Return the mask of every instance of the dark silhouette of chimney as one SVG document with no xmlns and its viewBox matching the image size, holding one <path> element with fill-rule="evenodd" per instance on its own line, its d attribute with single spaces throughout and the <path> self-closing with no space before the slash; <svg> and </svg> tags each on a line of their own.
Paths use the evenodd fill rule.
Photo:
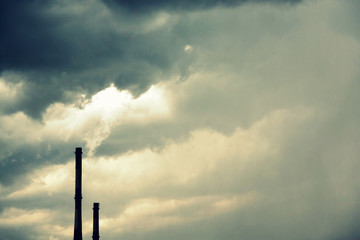
<svg viewBox="0 0 360 240">
<path fill-rule="evenodd" d="M 94 203 L 93 206 L 93 237 L 92 235 L 93 240 L 99 240 L 100 236 L 99 235 L 99 203 Z"/>
<path fill-rule="evenodd" d="M 81 207 L 82 195 L 81 185 L 82 179 L 82 148 L 78 147 L 75 152 L 75 160 L 76 158 L 75 165 L 76 172 L 75 187 L 75 210 L 74 229 L 74 240 L 82 240 L 82 205 Z"/>
</svg>

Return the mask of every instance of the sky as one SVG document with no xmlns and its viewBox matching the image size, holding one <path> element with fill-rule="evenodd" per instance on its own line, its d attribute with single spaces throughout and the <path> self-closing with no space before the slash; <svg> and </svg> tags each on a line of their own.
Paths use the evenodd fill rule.
<svg viewBox="0 0 360 240">
<path fill-rule="evenodd" d="M 74 163 L 76 146 L 83 148 L 83 238 L 92 239 L 92 203 L 100 202 L 100 239 L 153 240 L 171 239 L 176 240 L 355 240 L 360 238 L 360 129 L 358 125 L 360 121 L 360 2 L 355 0 L 132 0 L 3 0 L 0 7 L 0 240 L 64 240 L 73 238 L 75 174 Z"/>
</svg>

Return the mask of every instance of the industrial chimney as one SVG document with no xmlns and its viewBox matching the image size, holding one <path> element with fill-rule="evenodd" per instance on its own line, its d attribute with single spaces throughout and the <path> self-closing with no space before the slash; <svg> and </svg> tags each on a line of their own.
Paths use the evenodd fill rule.
<svg viewBox="0 0 360 240">
<path fill-rule="evenodd" d="M 82 196 L 81 184 L 82 180 L 82 148 L 78 147 L 75 151 L 75 160 L 76 158 L 75 165 L 76 172 L 75 187 L 75 210 L 74 229 L 74 240 L 82 240 L 82 204 L 81 206 Z"/>
<path fill-rule="evenodd" d="M 93 237 L 92 235 L 93 240 L 99 240 L 100 236 L 99 235 L 99 203 L 94 203 L 93 206 Z"/>
</svg>

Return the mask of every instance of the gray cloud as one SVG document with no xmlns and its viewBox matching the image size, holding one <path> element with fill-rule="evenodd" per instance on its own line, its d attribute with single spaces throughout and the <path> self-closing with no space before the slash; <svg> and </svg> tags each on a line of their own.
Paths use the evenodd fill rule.
<svg viewBox="0 0 360 240">
<path fill-rule="evenodd" d="M 99 2 L 93 1 L 86 6 L 80 6 L 81 2 L 59 4 L 55 2 L 27 1 L 20 1 L 16 3 L 6 1 L 1 13 L 2 33 L 3 37 L 0 41 L 0 70 L 9 72 L 10 71 L 23 75 L 26 86 L 19 104 L 8 110 L 13 112 L 19 110 L 24 111 L 31 116 L 38 117 L 48 105 L 56 101 L 67 101 L 65 92 L 74 90 L 92 94 L 111 82 L 115 82 L 119 88 L 127 88 L 138 94 L 147 89 L 152 83 L 158 81 L 158 74 L 166 74 L 174 65 L 174 60 L 178 58 L 183 46 L 181 42 L 177 40 L 166 29 L 154 32 L 135 33 L 131 31 L 119 32 L 116 28 L 126 25 L 115 18 L 108 11 L 106 7 Z M 84 12 L 76 13 L 76 7 L 83 7 Z M 151 17 L 147 17 L 139 22 L 146 21 Z"/>
<path fill-rule="evenodd" d="M 292 127 L 288 125 L 276 140 L 272 138 L 272 142 L 281 147 L 279 154 L 258 159 L 253 159 L 244 167 L 241 163 L 241 159 L 224 160 L 211 171 L 204 174 L 199 178 L 182 186 L 155 187 L 149 188 L 149 192 L 141 192 L 146 196 L 158 196 L 169 198 L 217 194 L 223 195 L 255 191 L 261 194 L 265 198 L 251 206 L 220 216 L 199 221 L 169 226 L 149 232 L 135 234 L 131 232 L 123 234 L 129 239 L 139 239 L 145 236 L 151 239 L 168 238 L 181 239 L 185 237 L 189 239 L 216 239 L 220 236 L 235 240 L 239 235 L 244 239 L 289 239 L 290 235 L 294 239 L 355 239 L 358 233 L 354 215 L 358 215 L 358 200 L 360 196 L 357 190 L 359 186 L 359 181 L 356 171 L 348 168 L 357 169 L 359 164 L 356 155 L 356 146 L 349 148 L 351 144 L 351 133 L 344 135 L 344 129 L 329 131 L 333 122 L 314 122 L 312 120 Z M 340 144 L 334 139 L 348 139 Z M 103 233 L 109 238 L 117 238 L 109 233 Z M 278 135 L 278 128 L 273 132 Z M 194 166 L 198 159 L 194 158 Z M 199 210 L 194 207 L 193 211 Z"/>
<path fill-rule="evenodd" d="M 323 32 L 313 33 L 313 29 L 301 30 L 302 26 L 306 23 L 296 17 L 296 8 L 285 9 L 284 14 L 278 14 L 278 9 L 269 7 L 255 14 L 254 8 L 250 6 L 242 11 L 221 10 L 222 19 L 218 18 L 219 10 L 202 12 L 184 16 L 173 28 L 182 35 L 188 36 L 189 43 L 194 47 L 192 69 L 189 74 L 205 69 L 203 76 L 197 76 L 190 79 L 194 84 L 178 83 L 171 86 L 171 91 L 185 93 L 188 97 L 179 99 L 176 108 L 176 122 L 168 122 L 146 125 L 122 125 L 113 131 L 108 139 L 98 148 L 99 154 L 107 154 L 149 147 L 155 149 L 176 138 L 182 139 L 190 131 L 199 128 L 211 128 L 229 134 L 238 126 L 247 127 L 274 109 L 289 108 L 300 106 L 324 107 L 323 111 L 331 111 L 335 108 L 350 111 L 348 107 L 358 100 L 348 98 L 348 96 L 357 96 L 353 92 L 343 95 L 346 90 L 357 89 L 357 84 L 350 75 L 347 81 L 339 82 L 339 78 L 354 70 L 355 66 L 353 61 L 349 59 L 350 49 L 343 49 L 338 52 L 335 42 L 327 41 L 328 47 L 318 48 L 319 44 L 324 40 L 324 34 L 329 34 L 329 38 L 335 39 L 337 32 L 330 29 Z M 323 90 L 325 85 L 338 90 L 338 95 Z M 332 64 L 338 67 L 332 71 L 327 68 L 328 64 Z M 318 69 L 323 69 L 322 76 L 318 76 Z M 314 57 L 309 57 L 309 51 L 313 51 Z M 217 34 L 213 34 L 213 28 L 218 29 Z M 311 39 L 303 39 L 308 33 Z M 354 115 L 351 119 L 359 114 L 347 112 Z M 322 57 L 329 53 L 330 57 Z M 324 102 L 332 103 L 324 106 Z M 140 133 L 132 135 L 132 131 Z M 297 49 L 304 49 L 301 53 Z M 332 49 L 331 55 L 328 49 Z"/>
<path fill-rule="evenodd" d="M 55 141 L 48 141 L 38 144 L 24 144 L 16 145 L 16 142 L 4 142 L 2 139 L 2 147 L 0 151 L 1 155 L 0 161 L 1 165 L 1 169 L 0 183 L 5 186 L 12 185 L 12 184 L 26 180 L 26 173 L 35 169 L 49 165 L 64 163 L 73 158 L 73 153 L 72 149 L 78 144 L 74 141 L 65 142 Z"/>
<path fill-rule="evenodd" d="M 358 152 L 360 111 L 356 107 L 359 101 L 359 74 L 358 70 L 359 36 L 351 30 L 357 25 L 342 4 L 335 1 L 300 4 L 295 8 L 282 8 L 272 5 L 245 5 L 231 9 L 210 7 L 217 6 L 219 2 L 208 2 L 206 7 L 199 1 L 179 6 L 177 0 L 163 5 L 149 1 L 140 6 L 137 2 L 117 1 L 121 9 L 116 15 L 98 1 L 92 1 L 85 7 L 82 3 L 25 1 L 9 8 L 16 18 L 9 14 L 2 18 L 27 22 L 42 40 L 32 39 L 17 53 L 19 42 L 7 42 L 2 38 L 3 47 L 0 63 L 3 78 L 8 82 L 24 83 L 15 100 L 1 105 L 2 109 L 0 161 L 1 215 L 7 209 L 13 208 L 27 211 L 48 209 L 51 213 L 46 222 L 50 226 L 71 227 L 73 216 L 73 185 L 61 178 L 68 175 L 54 174 L 42 167 L 66 163 L 73 160 L 74 146 L 86 146 L 84 135 L 101 126 L 102 122 L 91 115 L 81 114 L 75 116 L 89 118 L 90 123 L 83 121 L 77 136 L 67 137 L 65 125 L 53 123 L 50 133 L 37 135 L 36 130 L 45 128 L 49 123 L 45 118 L 28 123 L 28 118 L 15 118 L 10 113 L 21 111 L 38 118 L 52 102 L 74 103 L 77 93 L 92 94 L 114 82 L 117 86 L 139 94 L 152 84 L 161 81 L 168 91 L 172 117 L 153 121 L 119 121 L 96 149 L 95 156 L 89 156 L 85 147 L 86 170 L 84 176 L 84 221 L 91 221 L 91 201 L 101 201 L 101 218 L 111 223 L 118 215 L 123 216 L 115 228 L 101 228 L 101 239 L 185 239 L 276 239 L 353 240 L 358 238 L 359 200 Z M 226 198 L 254 191 L 260 197 L 252 203 L 219 214 L 209 215 L 211 204 L 190 204 L 182 208 L 180 203 L 203 197 L 213 196 Z M 47 232 L 36 223 L 28 227 L 24 223 L 4 224 L 6 216 L 0 215 L 0 239 L 34 239 L 54 234 L 63 239 L 59 233 Z M 55 107 L 52 120 L 63 121 L 71 111 L 80 111 L 75 103 L 75 108 L 63 112 Z M 164 208 L 160 212 L 147 212 L 147 199 L 156 199 Z M 46 178 L 60 184 L 55 192 L 47 191 Z M 140 219 L 147 223 L 160 223 L 156 227 L 144 230 Z M 150 24 L 163 17 L 169 21 L 159 27 Z M 278 109 L 293 114 L 288 118 L 274 114 Z M 131 203 L 142 200 L 144 215 Z M 237 130 L 243 141 L 228 141 Z M 221 143 L 229 143 L 223 152 L 216 150 Z M 267 121 L 275 121 L 262 129 L 255 127 Z M 23 32 L 14 27 L 11 39 Z M 332 24 L 341 18 L 344 29 Z M 254 148 L 254 156 L 246 154 L 247 147 Z M 183 50 L 187 43 L 193 47 L 190 53 Z M 7 197 L 18 190 L 24 192 L 16 197 Z M 157 14 L 171 9 L 173 16 Z M 200 129 L 205 129 L 205 135 L 193 134 Z M 57 51 L 59 55 L 54 58 L 46 54 Z M 138 229 L 128 222 L 129 218 L 139 225 Z M 208 132 L 216 132 L 216 138 L 212 139 Z M 26 192 L 34 184 L 40 188 Z M 233 6 L 234 2 L 226 1 L 223 5 Z M 269 146 L 268 151 L 261 155 L 264 146 Z M 34 174 L 34 170 L 43 171 L 41 176 Z M 175 208 L 166 209 L 166 201 Z M 65 122 L 71 126 L 75 117 Z M 44 51 L 35 51 L 44 44 Z M 103 158 L 117 159 L 107 162 Z M 33 60 L 30 54 L 38 54 Z M 56 167 L 63 170 L 64 164 Z M 307 111 L 312 113 L 306 118 Z M 129 16 L 128 22 L 123 22 Z"/>
<path fill-rule="evenodd" d="M 269 1 L 259 0 L 197 0 L 193 1 L 185 0 L 165 1 L 167 0 L 154 1 L 150 1 L 138 0 L 134 1 L 126 0 L 102 0 L 111 6 L 117 4 L 121 7 L 133 13 L 136 12 L 144 14 L 149 11 L 160 10 L 164 9 L 167 10 L 186 10 L 205 9 L 218 6 L 232 7 L 241 4 L 252 2 L 259 3 L 265 2 L 270 3 L 298 3 L 302 0 L 273 0 Z"/>
<path fill-rule="evenodd" d="M 247 209 L 202 221 L 168 227 L 144 233 L 127 233 L 122 235 L 129 239 L 151 238 L 196 239 L 236 239 L 240 236 L 245 239 L 354 239 L 358 236 L 357 223 L 359 192 L 358 175 L 354 169 L 358 169 L 358 154 L 359 132 L 356 124 L 359 120 L 359 111 L 356 107 L 358 100 L 358 72 L 355 67 L 358 60 L 358 38 L 341 37 L 343 32 L 328 26 L 329 16 L 307 15 L 308 20 L 292 18 L 294 10 L 277 17 L 264 10 L 262 17 L 252 21 L 253 27 L 239 24 L 250 17 L 236 13 L 227 15 L 223 22 L 212 21 L 209 13 L 186 19 L 189 28 L 177 28 L 188 31 L 186 35 L 192 36 L 191 41 L 197 54 L 205 56 L 196 62 L 210 73 L 187 81 L 174 87 L 174 92 L 187 93 L 186 97 L 181 99 L 176 106 L 177 126 L 182 130 L 176 131 L 173 122 L 158 125 L 140 126 L 135 131 L 136 125 L 119 126 L 98 150 L 99 157 L 104 154 L 116 155 L 129 149 L 136 150 L 149 147 L 155 151 L 177 138 L 188 137 L 185 133 L 203 127 L 217 130 L 230 135 L 237 126 L 248 127 L 271 111 L 279 108 L 292 109 L 297 106 L 306 106 L 315 110 L 315 118 L 293 129 L 284 122 L 280 143 L 281 149 L 275 157 L 268 156 L 258 161 L 253 161 L 243 173 L 234 162 L 224 163 L 185 186 L 154 187 L 145 195 L 168 197 L 240 193 L 252 190 L 258 191 L 270 199 Z M 221 34 L 211 37 L 211 29 L 214 22 L 218 24 L 216 28 L 225 30 Z M 312 29 L 304 27 L 315 19 L 321 23 Z M 225 25 L 234 22 L 238 24 L 228 32 Z M 260 33 L 252 29 L 266 29 Z M 139 133 L 131 137 L 132 131 Z M 347 42 L 339 45 L 337 41 Z M 324 41 L 332 38 L 336 41 Z"/>
<path fill-rule="evenodd" d="M 91 94 L 107 85 L 111 82 L 115 82 L 118 87 L 129 89 L 136 95 L 142 92 L 165 75 L 179 71 L 184 75 L 190 63 L 183 55 L 182 49 L 187 42 L 188 35 L 182 36 L 174 32 L 166 26 L 158 30 L 147 32 L 138 31 L 144 23 L 152 21 L 154 14 L 148 13 L 135 16 L 129 16 L 120 11 L 120 15 L 110 13 L 108 8 L 99 1 L 90 1 L 85 7 L 80 1 L 70 2 L 66 1 L 62 2 L 38 1 L 4 1 L 0 16 L 1 26 L 3 36 L 0 40 L 0 71 L 15 71 L 25 76 L 25 80 L 28 84 L 23 93 L 24 97 L 18 104 L 8 109 L 8 112 L 24 111 L 31 116 L 39 118 L 48 105 L 57 101 L 71 101 L 65 93 L 73 89 Z M 238 1 L 200 1 L 182 2 L 172 1 L 150 2 L 117 1 L 117 4 L 133 11 L 142 12 L 142 9 L 153 8 L 175 9 L 182 5 L 189 9 L 215 6 L 219 4 L 228 5 L 235 5 Z M 273 1 L 277 2 L 291 2 L 295 3 L 300 1 Z M 121 31 L 116 30 L 124 27 L 129 30 Z M 182 64 L 178 59 L 184 59 Z"/>
<path fill-rule="evenodd" d="M 31 236 L 33 236 L 32 230 L 28 228 L 17 228 L 19 227 L 10 228 L 4 227 L 6 228 L 1 227 L 0 230 L 0 235 L 1 239 L 11 240 L 15 240 L 20 239 L 28 240 L 35 239 Z"/>
</svg>

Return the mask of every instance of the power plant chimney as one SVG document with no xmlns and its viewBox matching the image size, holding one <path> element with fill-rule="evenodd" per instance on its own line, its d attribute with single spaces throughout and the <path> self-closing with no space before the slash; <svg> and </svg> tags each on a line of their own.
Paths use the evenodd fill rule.
<svg viewBox="0 0 360 240">
<path fill-rule="evenodd" d="M 99 203 L 94 203 L 93 206 L 93 237 L 92 235 L 93 240 L 99 240 L 100 236 L 99 235 Z"/>
<path fill-rule="evenodd" d="M 74 230 L 74 240 L 82 240 L 82 203 L 81 205 L 82 197 L 82 192 L 81 188 L 82 184 L 81 185 L 82 179 L 82 148 L 78 147 L 75 151 L 75 157 L 76 161 L 75 162 L 76 175 L 75 184 L 75 209 Z"/>
</svg>

